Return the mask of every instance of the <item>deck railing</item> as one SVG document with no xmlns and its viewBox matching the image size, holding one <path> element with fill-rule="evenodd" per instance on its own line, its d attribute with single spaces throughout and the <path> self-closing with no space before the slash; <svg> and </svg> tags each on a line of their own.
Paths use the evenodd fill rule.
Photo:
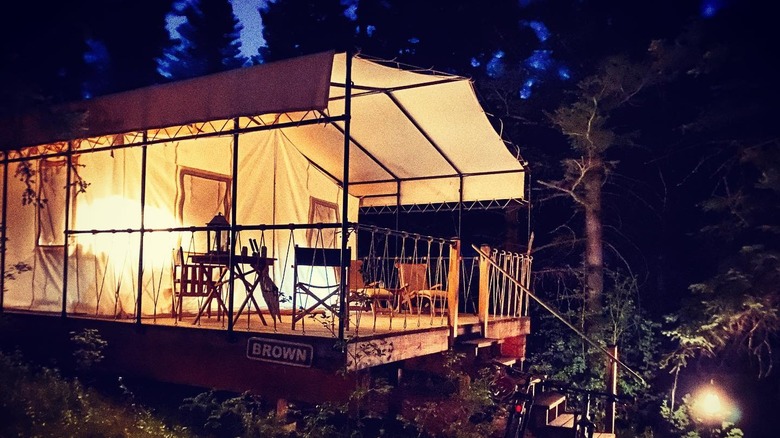
<svg viewBox="0 0 780 438">
<path fill-rule="evenodd" d="M 5 295 L 5 308 L 57 313 L 67 316 L 78 316 L 148 324 L 169 324 L 174 310 L 175 255 L 180 248 L 184 254 L 208 252 L 207 241 L 213 243 L 215 230 L 207 227 L 179 227 L 162 229 L 72 230 L 68 232 L 68 265 L 62 265 L 61 248 L 37 250 L 30 270 L 19 275 Z M 483 321 L 496 316 L 526 316 L 528 299 L 521 289 L 476 257 L 461 257 L 459 241 L 350 223 L 348 241 L 354 258 L 362 261 L 364 283 L 375 282 L 392 291 L 399 292 L 407 286 L 401 283 L 398 267 L 401 263 L 424 264 L 427 284 L 448 292 L 447 312 L 431 312 L 405 308 L 402 303 L 396 301 L 393 313 L 381 317 L 390 320 L 381 330 L 397 330 L 440 326 L 457 327 L 458 314 L 479 314 Z M 234 254 L 252 251 L 250 241 L 255 241 L 275 261 L 268 275 L 279 289 L 282 308 L 290 309 L 292 303 L 294 252 L 295 245 L 337 249 L 341 243 L 341 224 L 237 225 L 229 229 Z M 224 299 L 232 319 L 223 319 L 216 326 L 202 318 L 198 322 L 219 328 L 246 330 L 255 330 L 260 320 L 245 308 L 239 319 L 236 315 L 247 296 L 243 282 L 230 279 L 224 286 Z M 527 280 L 530 274 L 530 257 L 491 249 L 492 256 L 517 277 Z M 378 330 L 376 315 L 369 312 L 353 328 L 364 333 Z M 187 316 L 198 314 L 204 299 L 187 299 L 180 310 Z M 338 273 L 330 272 L 324 275 L 325 281 L 334 281 Z M 195 317 L 173 322 L 177 324 L 191 324 Z M 335 327 L 340 321 L 332 314 L 331 327 Z"/>
</svg>

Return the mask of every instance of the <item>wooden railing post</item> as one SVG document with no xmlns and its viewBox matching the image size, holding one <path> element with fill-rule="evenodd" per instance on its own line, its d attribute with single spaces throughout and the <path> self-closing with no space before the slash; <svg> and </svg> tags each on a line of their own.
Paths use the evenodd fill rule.
<svg viewBox="0 0 780 438">
<path fill-rule="evenodd" d="M 449 265 L 447 287 L 448 319 L 448 323 L 450 331 L 450 342 L 453 346 L 457 336 L 458 318 L 460 279 L 461 253 L 460 248 L 460 240 L 455 239 L 450 246 L 449 259 Z"/>
<path fill-rule="evenodd" d="M 617 395 L 617 362 L 608 356 L 606 361 L 607 369 L 606 375 L 607 379 L 607 392 L 613 395 Z M 616 406 L 616 402 L 614 399 L 606 402 L 606 410 L 604 422 L 605 424 L 605 432 L 610 433 L 614 433 L 615 428 Z M 614 358 L 618 358 L 618 350 L 617 345 L 610 345 L 606 347 Z"/>
<path fill-rule="evenodd" d="M 480 257 L 479 262 L 479 279 L 478 302 L 478 315 L 483 337 L 488 337 L 488 322 L 489 300 L 489 274 L 490 266 L 488 261 L 484 257 Z M 487 254 L 491 254 L 491 249 L 489 245 L 482 245 L 480 248 L 483 253 Z"/>
</svg>

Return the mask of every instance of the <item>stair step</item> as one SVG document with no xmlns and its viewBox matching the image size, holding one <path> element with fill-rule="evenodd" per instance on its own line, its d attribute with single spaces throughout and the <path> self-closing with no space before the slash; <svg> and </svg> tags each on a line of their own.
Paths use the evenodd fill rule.
<svg viewBox="0 0 780 438">
<path fill-rule="evenodd" d="M 538 406 L 543 407 L 548 409 L 556 407 L 565 401 L 566 399 L 565 395 L 557 392 L 548 391 L 550 392 L 543 392 L 537 395 L 534 399 L 534 406 Z"/>
<path fill-rule="evenodd" d="M 548 423 L 548 426 L 573 428 L 574 422 L 574 415 L 570 413 L 563 413 Z"/>
<path fill-rule="evenodd" d="M 517 362 L 518 358 L 506 356 L 499 356 L 501 357 L 496 357 L 491 360 L 495 362 L 496 362 L 508 367 L 513 365 Z"/>
<path fill-rule="evenodd" d="M 542 427 L 547 426 L 564 414 L 566 398 L 564 394 L 550 391 L 540 393 L 535 396 L 531 412 L 532 421 L 535 427 Z"/>
<path fill-rule="evenodd" d="M 490 338 L 475 338 L 473 339 L 467 339 L 458 341 L 460 344 L 465 345 L 472 346 L 476 348 L 481 348 L 488 347 L 494 345 L 503 343 L 504 339 Z"/>
</svg>

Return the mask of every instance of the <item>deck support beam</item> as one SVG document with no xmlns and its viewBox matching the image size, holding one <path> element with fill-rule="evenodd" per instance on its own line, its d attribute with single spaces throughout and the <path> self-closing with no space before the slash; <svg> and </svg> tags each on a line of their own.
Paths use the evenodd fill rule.
<svg viewBox="0 0 780 438">
<path fill-rule="evenodd" d="M 457 336 L 460 281 L 460 271 L 461 261 L 460 240 L 456 238 L 450 246 L 449 257 L 449 266 L 447 288 L 448 320 L 448 324 L 450 331 L 449 342 L 452 347 Z"/>
</svg>

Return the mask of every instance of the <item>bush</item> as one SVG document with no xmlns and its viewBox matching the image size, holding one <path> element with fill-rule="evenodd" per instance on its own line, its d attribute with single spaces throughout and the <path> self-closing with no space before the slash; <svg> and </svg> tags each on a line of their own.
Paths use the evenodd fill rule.
<svg viewBox="0 0 780 438">
<path fill-rule="evenodd" d="M 19 353 L 7 354 L 0 352 L 0 401 L 0 436 L 51 437 L 65 436 L 98 438 L 103 437 L 174 437 L 188 436 L 183 429 L 169 428 L 148 411 L 137 405 L 128 406 L 115 402 L 84 386 L 76 379 L 70 380 L 63 378 L 57 370 L 43 367 L 37 368 L 25 362 Z"/>
</svg>

